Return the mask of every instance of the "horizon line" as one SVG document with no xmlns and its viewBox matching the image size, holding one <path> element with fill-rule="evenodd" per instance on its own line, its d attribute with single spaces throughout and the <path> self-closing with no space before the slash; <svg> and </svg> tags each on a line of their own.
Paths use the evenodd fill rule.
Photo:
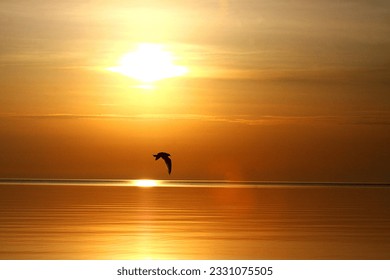
<svg viewBox="0 0 390 280">
<path fill-rule="evenodd" d="M 13 183 L 35 184 L 48 182 L 55 183 L 86 183 L 84 184 L 93 183 L 111 183 L 124 184 L 139 180 L 152 180 L 160 182 L 175 183 L 190 183 L 205 184 L 209 183 L 214 184 L 222 183 L 229 184 L 240 184 L 238 183 L 247 184 L 272 185 L 282 184 L 285 185 L 293 184 L 312 185 L 390 185 L 390 182 L 382 181 L 308 181 L 302 180 L 298 181 L 274 180 L 239 180 L 217 179 L 164 179 L 142 178 L 120 178 L 116 179 L 110 178 L 29 178 L 23 177 L 21 178 L 0 178 L 0 184 Z"/>
</svg>

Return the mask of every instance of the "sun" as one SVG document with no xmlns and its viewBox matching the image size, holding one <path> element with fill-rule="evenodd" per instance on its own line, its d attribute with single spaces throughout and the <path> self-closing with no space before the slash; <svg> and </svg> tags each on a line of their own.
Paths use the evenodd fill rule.
<svg viewBox="0 0 390 280">
<path fill-rule="evenodd" d="M 159 44 L 145 43 L 140 43 L 134 51 L 126 54 L 120 59 L 118 65 L 107 69 L 110 71 L 115 72 L 137 80 L 142 83 L 142 87 L 147 87 L 157 81 L 164 79 L 185 75 L 188 71 L 186 67 L 173 64 L 175 59 L 172 53 L 165 50 L 163 46 Z"/>
</svg>

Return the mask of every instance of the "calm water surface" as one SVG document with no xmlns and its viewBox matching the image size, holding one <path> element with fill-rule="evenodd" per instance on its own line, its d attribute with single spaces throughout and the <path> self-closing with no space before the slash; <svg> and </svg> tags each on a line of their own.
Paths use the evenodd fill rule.
<svg viewBox="0 0 390 280">
<path fill-rule="evenodd" d="M 36 181 L 4 181 L 0 183 L 0 259 L 390 259 L 390 186 L 382 185 L 298 184 L 275 184 L 174 181 L 157 181 L 150 187 L 140 187 L 132 181 Z"/>
</svg>

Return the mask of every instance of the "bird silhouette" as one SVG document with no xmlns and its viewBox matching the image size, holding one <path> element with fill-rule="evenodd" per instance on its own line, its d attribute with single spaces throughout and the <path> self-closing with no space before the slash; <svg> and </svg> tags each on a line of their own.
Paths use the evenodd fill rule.
<svg viewBox="0 0 390 280">
<path fill-rule="evenodd" d="M 170 174 L 171 173 L 172 165 L 171 159 L 169 158 L 170 154 L 165 152 L 160 152 L 157 154 L 152 156 L 156 157 L 155 158 L 155 160 L 159 160 L 157 159 L 162 158 L 164 161 L 168 169 L 168 173 Z"/>
</svg>

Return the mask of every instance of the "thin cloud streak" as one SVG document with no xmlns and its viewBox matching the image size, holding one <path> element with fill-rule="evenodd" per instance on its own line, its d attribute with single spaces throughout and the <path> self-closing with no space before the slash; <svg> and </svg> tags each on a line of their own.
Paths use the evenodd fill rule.
<svg viewBox="0 0 390 280">
<path fill-rule="evenodd" d="M 385 111 L 380 111 L 378 112 L 367 112 L 357 115 L 345 115 L 291 116 L 266 115 L 254 118 L 248 115 L 232 115 L 230 116 L 220 115 L 184 114 L 139 114 L 131 115 L 109 114 L 4 114 L 0 115 L 0 118 L 15 118 L 43 120 L 44 119 L 51 120 L 70 120 L 85 119 L 128 120 L 132 121 L 143 120 L 178 120 L 193 121 L 216 122 L 235 123 L 253 126 L 261 125 L 304 124 L 313 124 L 352 125 L 390 125 L 390 113 Z"/>
</svg>

